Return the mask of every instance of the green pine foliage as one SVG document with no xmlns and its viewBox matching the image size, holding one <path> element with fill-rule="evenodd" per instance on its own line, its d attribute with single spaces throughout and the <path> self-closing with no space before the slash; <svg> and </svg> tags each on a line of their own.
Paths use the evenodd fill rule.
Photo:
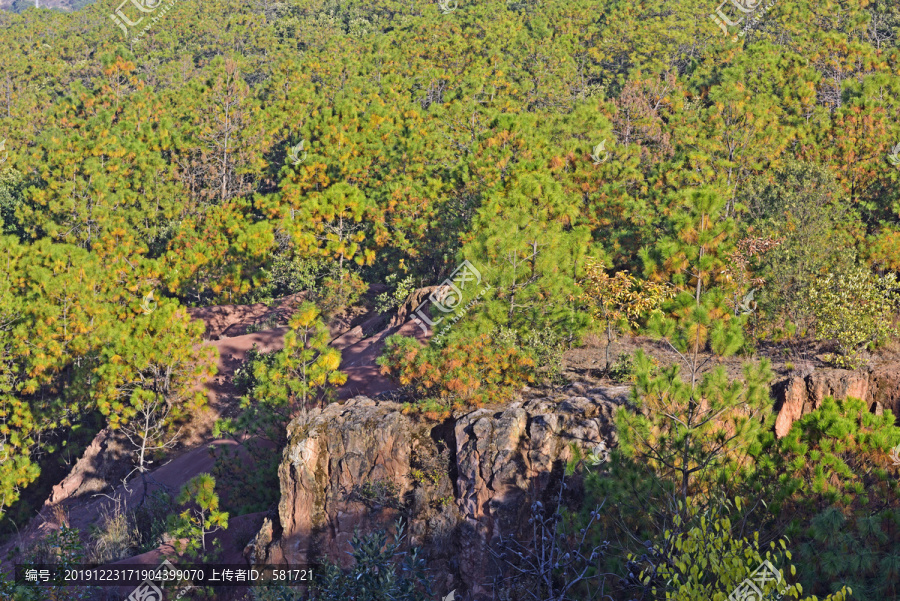
<svg viewBox="0 0 900 601">
<path fill-rule="evenodd" d="M 133 428 L 143 414 L 163 417 L 137 437 L 145 451 L 160 453 L 201 401 L 196 384 L 210 376 L 215 361 L 184 307 L 255 302 L 303 292 L 306 300 L 280 352 L 254 358 L 241 374 L 242 415 L 218 431 L 251 434 L 280 446 L 286 421 L 306 407 L 325 402 L 343 379 L 324 321 L 362 300 L 369 286 L 393 283 L 380 308 L 397 309 L 414 286 L 438 286 L 466 259 L 482 273 L 481 286 L 463 293 L 464 312 L 438 315 L 449 328 L 425 346 L 411 339 L 390 339 L 380 363 L 428 414 L 513 398 L 524 384 L 559 383 L 564 351 L 593 333 L 614 342 L 618 313 L 635 333 L 653 335 L 680 363 L 660 369 L 640 353 L 622 370 L 634 384 L 633 409 L 617 417 L 620 443 L 607 466 L 588 476 L 588 494 L 615 499 L 595 536 L 615 536 L 625 552 L 636 552 L 634 538 L 662 540 L 667 530 L 688 541 L 699 525 L 687 502 L 707 509 L 719 494 L 755 497 L 727 519 L 759 528 L 764 547 L 789 520 L 804 588 L 826 596 L 846 584 L 871 599 L 896 597 L 895 526 L 886 451 L 898 443 L 888 421 L 851 400 L 828 401 L 778 442 L 771 433 L 768 363 L 749 363 L 740 377 L 715 368 L 720 358 L 789 344 L 843 367 L 859 367 L 897 336 L 897 274 L 900 269 L 900 70 L 900 7 L 894 2 L 780 0 L 754 16 L 728 12 L 749 29 L 724 32 L 708 17 L 717 7 L 706 0 L 673 0 L 660 4 L 612 0 L 489 0 L 440 4 L 387 0 L 176 3 L 144 32 L 123 33 L 109 17 L 110 6 L 78 1 L 74 13 L 31 8 L 17 0 L 12 12 L 0 12 L 0 487 L 0 519 L 40 478 L 41 452 L 56 453 L 72 428 L 98 414 L 113 428 Z M 242 488 L 273 482 L 270 462 L 228 481 L 218 472 L 225 504 Z M 610 284 L 627 282 L 626 293 L 666 290 L 642 311 L 614 297 Z M 271 504 L 271 497 L 248 498 L 243 511 Z M 725 527 L 717 537 L 745 540 Z M 622 554 L 609 565 L 625 570 Z"/>
</svg>

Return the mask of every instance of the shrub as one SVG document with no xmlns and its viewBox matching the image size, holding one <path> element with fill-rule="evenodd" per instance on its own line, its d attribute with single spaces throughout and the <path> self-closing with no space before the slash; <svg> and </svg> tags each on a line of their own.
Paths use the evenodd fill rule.
<svg viewBox="0 0 900 601">
<path fill-rule="evenodd" d="M 228 513 L 219 510 L 219 498 L 215 491 L 215 480 L 210 474 L 200 474 L 185 484 L 176 502 L 186 508 L 179 514 L 170 516 L 169 523 L 170 534 L 176 539 L 183 539 L 176 543 L 176 547 L 180 553 L 206 561 L 210 558 L 207 547 L 207 536 L 228 527 Z"/>
<path fill-rule="evenodd" d="M 79 530 L 63 524 L 60 529 L 52 532 L 36 544 L 24 557 L 23 564 L 54 564 L 65 570 L 66 567 L 76 567 L 85 563 L 85 553 Z M 88 586 L 77 587 L 59 585 L 43 586 L 38 588 L 22 586 L 17 586 L 12 582 L 5 579 L 0 572 L 0 599 L 11 599 L 15 601 L 84 601 L 98 598 L 99 592 L 96 587 Z"/>
<path fill-rule="evenodd" d="M 532 358 L 535 365 L 535 375 L 541 375 L 551 384 L 559 384 L 565 381 L 562 375 L 562 359 L 567 346 L 561 334 L 550 327 L 545 327 L 540 330 L 529 328 L 519 331 L 500 326 L 494 333 L 494 339 L 499 346 L 509 346 L 517 348 Z"/>
<path fill-rule="evenodd" d="M 617 361 L 610 366 L 608 372 L 608 378 L 614 382 L 629 382 L 635 377 L 634 366 L 634 359 L 629 353 L 620 353 Z"/>
<path fill-rule="evenodd" d="M 535 361 L 513 345 L 501 342 L 483 333 L 471 340 L 459 338 L 449 341 L 446 347 L 424 346 L 414 339 L 397 335 L 388 338 L 383 352 L 378 361 L 382 373 L 394 377 L 401 385 L 410 386 L 419 398 L 434 398 L 454 406 L 473 405 L 503 401 L 519 390 L 525 384 L 534 381 Z"/>
<path fill-rule="evenodd" d="M 216 445 L 209 450 L 215 461 L 212 474 L 216 478 L 217 486 L 222 493 L 222 507 L 233 517 L 267 510 L 276 504 L 280 497 L 280 489 L 278 472 L 281 456 L 259 439 L 249 439 L 242 443 L 248 454 L 239 453 L 238 448 L 228 445 Z"/>
<path fill-rule="evenodd" d="M 497 551 L 489 550 L 504 568 L 504 576 L 499 578 L 496 587 L 502 599 L 530 599 L 536 601 L 576 601 L 604 598 L 601 591 L 608 587 L 607 574 L 598 573 L 597 566 L 608 550 L 609 543 L 605 541 L 595 545 L 590 539 L 591 532 L 599 516 L 602 505 L 591 510 L 589 519 L 584 528 L 578 529 L 577 524 L 562 506 L 564 485 L 561 485 L 555 507 L 546 507 L 540 500 L 531 503 L 529 520 L 530 538 L 524 542 L 512 537 L 500 535 Z"/>
<path fill-rule="evenodd" d="M 893 323 L 895 311 L 900 304 L 896 275 L 892 274 L 880 278 L 864 267 L 856 266 L 844 271 L 829 274 L 818 279 L 810 289 L 809 300 L 816 318 L 815 328 L 817 340 L 833 341 L 840 355 L 831 355 L 827 358 L 837 366 L 857 369 L 863 362 L 861 351 L 898 333 Z"/>
<path fill-rule="evenodd" d="M 321 601 L 345 601 L 349 599 L 357 599 L 369 601 L 424 601 L 432 599 L 430 584 L 425 575 L 424 561 L 420 559 L 416 547 L 406 551 L 401 551 L 405 537 L 403 524 L 398 522 L 396 535 L 393 542 L 388 542 L 388 535 L 381 530 L 361 537 L 357 532 L 350 543 L 355 564 L 348 570 L 342 570 L 333 564 L 327 563 L 317 575 L 312 587 L 312 598 Z"/>
<path fill-rule="evenodd" d="M 762 317 L 771 334 L 778 336 L 797 328 L 802 336 L 813 325 L 814 307 L 808 297 L 810 288 L 821 274 L 848 264 L 853 257 L 847 251 L 854 242 L 848 233 L 855 218 L 851 205 L 841 198 L 840 187 L 827 167 L 788 159 L 780 168 L 750 179 L 738 194 L 738 201 L 748 209 L 753 236 L 780 241 L 777 245 L 752 259 L 750 268 L 765 281 L 755 298 Z"/>
<path fill-rule="evenodd" d="M 239 394 L 245 394 L 252 393 L 259 382 L 255 375 L 255 364 L 262 363 L 269 367 L 273 367 L 275 360 L 275 351 L 266 353 L 260 352 L 256 344 L 253 344 L 241 366 L 236 369 L 233 376 L 233 382 Z"/>
<path fill-rule="evenodd" d="M 690 520 L 695 525 L 682 534 L 676 532 L 682 526 L 681 516 L 674 517 L 676 531 L 666 531 L 664 549 L 650 544 L 646 553 L 640 557 L 631 556 L 634 566 L 643 566 L 639 580 L 652 586 L 654 597 L 674 601 L 693 601 L 724 600 L 728 594 L 740 598 L 755 598 L 746 584 L 758 570 L 765 569 L 768 580 L 753 579 L 751 586 L 762 586 L 764 598 L 779 593 L 786 599 L 801 599 L 802 586 L 787 584 L 783 573 L 796 574 L 796 568 L 786 563 L 792 558 L 784 540 L 772 541 L 763 556 L 758 532 L 754 532 L 752 541 L 735 535 L 729 519 L 715 511 L 699 520 L 696 510 L 691 510 Z M 827 597 L 825 601 L 846 601 L 852 591 L 843 588 L 836 593 Z M 805 597 L 803 601 L 816 601 L 817 597 Z"/>
<path fill-rule="evenodd" d="M 377 296 L 375 301 L 376 309 L 379 313 L 386 313 L 403 304 L 409 296 L 415 289 L 415 279 L 411 274 L 398 282 L 397 283 L 398 273 L 391 273 L 385 279 L 385 283 L 394 288 Z"/>
<path fill-rule="evenodd" d="M 367 481 L 356 487 L 350 497 L 372 508 L 383 507 L 388 507 L 396 509 L 402 508 L 402 503 L 399 492 L 399 487 L 395 482 L 388 480 L 379 480 L 375 481 Z"/>
<path fill-rule="evenodd" d="M 139 536 L 138 552 L 143 553 L 157 548 L 167 530 L 167 520 L 174 507 L 174 502 L 172 496 L 162 489 L 158 489 L 151 492 L 144 498 L 144 502 L 134 510 L 133 515 L 134 523 Z"/>
<path fill-rule="evenodd" d="M 348 273 L 342 278 L 336 278 L 332 277 L 324 278 L 315 292 L 315 302 L 321 309 L 323 315 L 330 318 L 349 306 L 354 305 L 368 289 L 368 284 L 364 282 L 357 273 Z"/>
</svg>

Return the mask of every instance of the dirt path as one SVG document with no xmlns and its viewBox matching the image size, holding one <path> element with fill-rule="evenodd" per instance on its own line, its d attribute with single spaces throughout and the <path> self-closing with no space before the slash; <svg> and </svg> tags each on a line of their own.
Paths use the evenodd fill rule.
<svg viewBox="0 0 900 601">
<path fill-rule="evenodd" d="M 189 424 L 177 449 L 165 463 L 151 472 L 148 492 L 163 487 L 175 493 L 193 476 L 213 470 L 214 461 L 210 448 L 214 446 L 239 446 L 234 440 L 213 440 L 212 431 L 216 419 L 235 416 L 238 412 L 238 393 L 233 381 L 235 372 L 245 361 L 250 350 L 255 346 L 263 353 L 283 349 L 286 324 L 294 309 L 302 300 L 302 295 L 294 295 L 279 300 L 274 306 L 258 305 L 230 305 L 189 309 L 191 316 L 206 324 L 206 343 L 219 351 L 218 374 L 202 385 L 208 397 L 208 407 Z M 120 483 L 110 488 L 110 474 L 126 474 L 131 467 L 128 454 L 105 429 L 94 440 L 66 478 L 56 486 L 40 511 L 19 534 L 0 547 L 3 571 L 11 567 L 7 559 L 13 548 L 25 549 L 64 524 L 77 528 L 86 536 L 92 526 L 98 525 L 102 513 L 116 498 L 128 508 L 134 508 L 144 494 L 140 479 L 134 479 L 126 486 Z M 418 326 L 410 320 L 398 327 L 388 327 L 388 318 L 355 308 L 333 320 L 329 325 L 333 338 L 331 345 L 342 352 L 341 370 L 348 374 L 347 383 L 338 390 L 338 398 L 343 400 L 359 395 L 372 396 L 395 388 L 394 383 L 381 374 L 375 362 L 388 336 L 398 333 L 427 340 Z M 223 538 L 228 556 L 238 561 L 244 541 L 231 540 L 230 535 Z M 159 549 L 135 558 L 135 563 L 159 563 Z M 240 516 L 239 524 L 257 519 L 251 516 Z M 109 459 L 114 449 L 117 459 Z"/>
</svg>

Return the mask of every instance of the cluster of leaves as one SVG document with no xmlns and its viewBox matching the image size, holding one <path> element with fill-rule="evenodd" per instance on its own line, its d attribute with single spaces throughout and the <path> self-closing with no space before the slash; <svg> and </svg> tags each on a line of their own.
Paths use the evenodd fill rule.
<svg viewBox="0 0 900 601">
<path fill-rule="evenodd" d="M 79 530 L 64 523 L 59 529 L 53 531 L 42 539 L 27 553 L 23 563 L 34 564 L 56 564 L 63 570 L 84 565 L 86 561 L 86 554 Z M 12 581 L 0 575 L 0 592 L 4 599 L 13 599 L 17 601 L 62 601 L 69 599 L 80 601 L 95 598 L 100 591 L 94 586 L 77 587 L 65 586 L 64 582 L 39 588 L 31 586 L 18 586 Z"/>
<path fill-rule="evenodd" d="M 780 599 L 803 599 L 807 601 L 816 601 L 817 597 L 802 597 L 802 584 L 788 584 L 785 575 L 796 576 L 796 566 L 786 564 L 792 557 L 784 539 L 770 542 L 764 556 L 760 550 L 759 533 L 755 532 L 750 540 L 733 536 L 733 526 L 729 519 L 715 511 L 699 516 L 692 514 L 697 510 L 689 510 L 690 517 L 697 523 L 683 532 L 665 531 L 666 544 L 664 552 L 651 548 L 648 556 L 630 558 L 638 565 L 649 565 L 640 575 L 645 584 L 653 583 L 653 592 L 656 598 L 676 601 L 720 601 L 752 594 L 754 589 L 760 590 L 763 598 L 778 594 Z M 847 601 L 853 590 L 845 587 L 834 594 L 826 597 L 827 601 Z M 676 516 L 674 524 L 677 529 L 684 524 L 681 517 Z M 653 558 L 664 556 L 655 564 Z M 740 501 L 735 504 L 740 509 Z"/>
<path fill-rule="evenodd" d="M 286 443 L 285 427 L 292 418 L 315 405 L 323 405 L 333 397 L 334 388 L 344 383 L 347 376 L 339 370 L 341 356 L 339 351 L 329 346 L 330 336 L 316 305 L 305 301 L 298 308 L 289 323 L 282 350 L 264 354 L 252 348 L 244 365 L 236 375 L 236 382 L 240 390 L 247 393 L 241 397 L 242 414 L 237 418 L 220 420 L 216 425 L 216 435 L 223 433 L 246 433 L 279 445 Z"/>
<path fill-rule="evenodd" d="M 175 540 L 175 548 L 179 553 L 202 562 L 208 562 L 214 559 L 219 547 L 218 538 L 208 545 L 208 537 L 218 531 L 227 529 L 229 514 L 219 508 L 219 495 L 215 492 L 216 480 L 209 474 L 200 474 L 189 481 L 183 486 L 176 500 L 177 504 L 184 507 L 183 511 L 170 516 L 168 522 L 169 533 Z"/>
<path fill-rule="evenodd" d="M 674 289 L 665 284 L 641 280 L 625 271 L 620 271 L 610 276 L 600 263 L 589 260 L 585 269 L 586 273 L 582 286 L 584 291 L 582 299 L 588 306 L 592 320 L 605 332 L 607 337 L 606 356 L 606 371 L 610 371 L 610 348 L 618 330 L 627 331 L 635 329 L 653 313 L 659 311 L 660 305 L 674 294 Z"/>
<path fill-rule="evenodd" d="M 888 452 L 900 443 L 900 429 L 895 426 L 894 417 L 889 411 L 881 415 L 872 414 L 864 401 L 857 399 L 836 400 L 828 396 L 817 410 L 801 417 L 784 438 L 776 440 L 771 432 L 760 435 L 761 446 L 754 448 L 757 476 L 763 483 L 769 478 L 777 478 L 777 487 L 767 496 L 776 514 L 790 500 L 818 510 L 825 504 L 838 503 L 842 506 L 862 508 L 877 500 L 895 496 L 900 490 L 889 462 Z"/>
<path fill-rule="evenodd" d="M 879 278 L 866 268 L 856 267 L 844 273 L 830 273 L 818 279 L 810 289 L 809 302 L 813 305 L 816 318 L 816 337 L 820 340 L 833 341 L 839 354 L 831 356 L 831 361 L 839 366 L 855 369 L 862 365 L 861 351 L 898 334 L 898 329 L 894 324 L 896 314 L 900 304 L 900 289 L 894 273 Z"/>
<path fill-rule="evenodd" d="M 422 345 L 414 339 L 396 335 L 387 339 L 384 352 L 378 360 L 382 373 L 395 377 L 402 385 L 412 387 L 421 398 L 436 398 L 456 406 L 475 405 L 503 400 L 518 391 L 523 382 L 533 381 L 534 360 L 512 345 L 499 346 L 487 335 L 481 335 L 471 340 L 456 336 L 443 348 Z"/>
</svg>

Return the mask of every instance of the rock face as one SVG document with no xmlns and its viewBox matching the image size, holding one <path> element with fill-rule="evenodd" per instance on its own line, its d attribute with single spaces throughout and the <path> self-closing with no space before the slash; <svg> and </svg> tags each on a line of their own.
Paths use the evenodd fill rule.
<svg viewBox="0 0 900 601">
<path fill-rule="evenodd" d="M 774 386 L 774 395 L 777 401 L 776 406 L 779 410 L 775 426 L 776 436 L 780 438 L 786 435 L 794 421 L 819 407 L 824 399 L 829 396 L 840 399 L 853 397 L 865 400 L 873 411 L 880 412 L 886 409 L 891 410 L 896 418 L 900 415 L 900 363 L 891 363 L 878 366 L 868 371 L 855 371 L 836 369 L 820 369 L 806 375 L 792 376 Z"/>
<path fill-rule="evenodd" d="M 436 579 L 437 592 L 446 593 L 455 588 L 473 598 L 488 598 L 495 565 L 489 548 L 499 535 L 515 534 L 527 520 L 528 500 L 540 497 L 558 480 L 575 446 L 580 452 L 604 454 L 615 442 L 612 420 L 615 409 L 627 399 L 627 388 L 582 389 L 581 395 L 518 401 L 496 409 L 482 408 L 436 424 L 402 414 L 402 405 L 357 397 L 342 405 L 332 405 L 294 420 L 288 427 L 289 441 L 279 470 L 281 495 L 277 518 L 247 547 L 247 555 L 257 562 L 300 564 L 326 557 L 347 565 L 351 560 L 347 553 L 355 529 L 365 532 L 378 528 L 390 528 L 399 516 L 407 520 L 411 543 L 421 548 Z"/>
</svg>

